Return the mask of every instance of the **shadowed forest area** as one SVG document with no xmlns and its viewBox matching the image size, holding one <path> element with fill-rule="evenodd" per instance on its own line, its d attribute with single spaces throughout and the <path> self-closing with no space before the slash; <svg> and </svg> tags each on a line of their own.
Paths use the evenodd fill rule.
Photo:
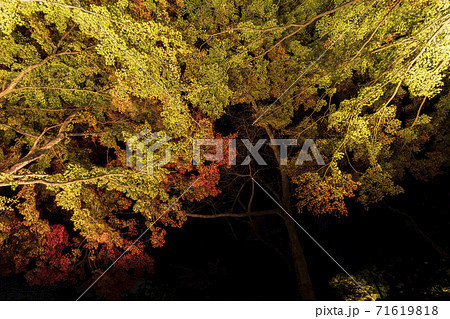
<svg viewBox="0 0 450 319">
<path fill-rule="evenodd" d="M 450 300 L 449 228 L 450 106 L 450 2 L 444 0 L 73 0 L 0 0 L 0 300 Z"/>
</svg>

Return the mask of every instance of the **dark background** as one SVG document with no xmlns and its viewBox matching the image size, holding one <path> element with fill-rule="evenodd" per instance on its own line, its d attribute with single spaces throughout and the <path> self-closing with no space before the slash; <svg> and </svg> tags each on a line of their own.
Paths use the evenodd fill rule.
<svg viewBox="0 0 450 319">
<path fill-rule="evenodd" d="M 272 241 L 269 242 L 254 235 L 246 220 L 233 218 L 207 219 L 190 218 L 181 229 L 169 229 L 166 244 L 161 248 L 152 248 L 151 252 L 155 260 L 155 274 L 144 276 L 134 288 L 122 298 L 126 300 L 300 300 L 296 287 L 295 276 L 290 265 L 290 257 L 284 224 L 278 216 L 263 217 L 265 223 L 269 223 Z M 339 218 L 331 216 L 316 217 L 308 214 L 300 214 L 297 219 L 347 271 L 354 275 L 363 271 L 362 276 L 369 283 L 389 288 L 389 293 L 380 297 L 390 300 L 433 300 L 446 298 L 440 295 L 433 294 L 433 286 L 449 287 L 449 263 L 440 255 L 417 233 L 404 216 L 380 204 L 367 211 L 355 202 L 349 201 L 349 216 Z M 444 174 L 427 183 L 417 182 L 404 182 L 405 193 L 385 201 L 391 208 L 398 209 L 412 217 L 416 223 L 434 242 L 448 252 L 449 208 L 449 183 L 448 174 Z M 0 300 L 74 300 L 84 291 L 85 283 L 60 285 L 56 287 L 29 286 L 21 275 L 0 278 Z M 335 300 L 340 298 L 339 294 L 329 286 L 329 282 L 333 276 L 342 272 L 336 264 L 299 229 L 317 299 L 322 300 Z M 84 300 L 102 300 L 108 296 L 98 296 L 93 289 L 84 296 Z M 270 208 L 272 204 L 264 194 L 257 194 L 257 202 Z"/>
</svg>

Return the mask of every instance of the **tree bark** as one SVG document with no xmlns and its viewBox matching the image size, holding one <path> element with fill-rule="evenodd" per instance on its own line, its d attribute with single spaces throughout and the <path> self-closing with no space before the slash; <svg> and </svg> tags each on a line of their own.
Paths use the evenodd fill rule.
<svg viewBox="0 0 450 319">
<path fill-rule="evenodd" d="M 303 300 L 315 300 L 315 295 L 312 283 L 310 278 L 305 256 L 303 250 L 297 231 L 297 226 L 292 219 L 291 198 L 291 187 L 289 177 L 282 171 L 280 166 L 281 180 L 281 197 L 282 201 L 281 205 L 283 206 L 286 212 L 279 212 L 279 214 L 284 220 L 288 234 L 290 248 L 297 281 L 297 286 Z M 279 165 L 281 161 L 279 149 L 274 145 L 270 144 Z M 274 139 L 274 133 L 268 125 L 263 125 L 265 130 L 270 139 Z M 255 100 L 252 98 L 251 104 L 256 113 L 259 111 Z"/>
<path fill-rule="evenodd" d="M 290 248 L 294 266 L 298 289 L 303 300 L 315 300 L 315 295 L 312 283 L 310 279 L 309 273 L 303 249 L 298 236 L 296 224 L 289 218 L 284 218 L 287 231 L 289 236 L 289 240 Z"/>
<path fill-rule="evenodd" d="M 280 212 L 280 214 L 285 214 L 282 216 L 285 223 L 288 234 L 290 248 L 294 266 L 298 289 L 303 300 L 315 300 L 315 295 L 313 286 L 310 278 L 306 260 L 297 230 L 297 226 L 291 218 L 292 214 L 290 195 L 290 182 L 288 176 L 282 172 L 282 198 L 283 200 L 282 205 L 290 216 L 287 216 L 285 212 Z"/>
</svg>

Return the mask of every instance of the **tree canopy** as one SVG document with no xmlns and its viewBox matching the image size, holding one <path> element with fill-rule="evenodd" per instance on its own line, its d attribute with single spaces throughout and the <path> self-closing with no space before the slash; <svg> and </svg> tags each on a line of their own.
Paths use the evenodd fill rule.
<svg viewBox="0 0 450 319">
<path fill-rule="evenodd" d="M 348 201 L 353 198 L 366 209 L 404 191 L 402 184 L 407 179 L 429 181 L 448 166 L 450 92 L 448 88 L 450 59 L 450 2 L 443 0 L 309 0 L 303 1 L 243 0 L 88 0 L 70 1 L 0 0 L 0 262 L 3 275 L 22 272 L 30 283 L 44 285 L 83 280 L 92 283 L 124 250 L 129 250 L 94 288 L 100 291 L 114 281 L 117 299 L 141 274 L 153 271 L 152 247 L 163 246 L 168 227 L 182 227 L 187 218 L 227 215 L 241 217 L 285 213 L 279 210 L 258 210 L 253 200 L 257 188 L 250 178 L 262 181 L 292 217 L 304 212 L 320 215 L 345 216 L 349 214 Z M 279 151 L 270 147 L 265 151 L 273 170 L 268 173 L 254 162 L 231 167 L 226 160 L 193 165 L 193 140 L 215 138 L 248 138 L 256 143 L 259 138 L 287 138 L 297 140 L 300 146 L 306 139 L 313 139 L 325 161 L 324 167 L 308 163 L 295 166 L 296 153 L 289 152 L 288 165 L 281 165 Z M 155 167 L 153 176 L 126 166 L 126 140 L 145 129 L 170 137 L 171 158 L 167 166 Z M 285 219 L 300 291 L 304 299 L 314 298 L 303 253 L 292 221 Z M 151 232 L 149 238 L 130 246 L 147 227 Z M 213 212 L 211 201 L 221 212 Z M 245 155 L 245 150 L 238 148 L 238 155 Z"/>
</svg>

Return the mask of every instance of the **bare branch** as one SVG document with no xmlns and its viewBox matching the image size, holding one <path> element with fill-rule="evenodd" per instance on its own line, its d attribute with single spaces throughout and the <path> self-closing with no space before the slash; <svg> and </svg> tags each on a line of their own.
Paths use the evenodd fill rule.
<svg viewBox="0 0 450 319">
<path fill-rule="evenodd" d="M 110 95 L 102 93 L 95 91 L 84 89 L 74 89 L 68 88 L 50 87 L 21 87 L 13 90 L 13 92 L 16 92 L 22 90 L 36 90 L 40 89 L 45 90 L 43 89 L 50 90 L 56 90 L 67 91 L 80 92 L 93 94 L 108 97 L 110 97 Z"/>
<path fill-rule="evenodd" d="M 37 137 L 39 136 L 35 135 L 21 131 L 13 127 L 6 124 L 0 124 L 0 126 L 4 126 L 9 128 L 9 129 L 13 130 L 18 133 L 23 135 L 35 138 L 39 138 Z"/>
<path fill-rule="evenodd" d="M 415 118 L 411 126 L 411 128 L 414 126 L 418 119 L 420 115 L 421 110 L 427 98 L 426 96 L 425 96 L 422 101 L 420 105 Z"/>
<path fill-rule="evenodd" d="M 13 174 L 22 168 L 35 161 L 43 156 L 51 149 L 65 138 L 65 132 L 68 126 L 73 119 L 76 115 L 76 112 L 67 118 L 60 126 L 61 126 L 57 135 L 57 136 L 41 148 L 38 148 L 38 144 L 41 139 L 44 135 L 50 128 L 46 128 L 37 139 L 29 152 L 26 156 L 19 160 L 19 162 L 14 165 L 8 170 L 4 173 Z"/>
<path fill-rule="evenodd" d="M 94 46 L 91 46 L 82 51 L 72 52 L 67 51 L 56 54 L 52 54 L 47 57 L 40 62 L 36 64 L 29 66 L 25 69 L 21 71 L 18 75 L 10 84 L 6 89 L 1 92 L 0 93 L 0 99 L 7 95 L 7 94 L 11 93 L 16 90 L 15 89 L 16 85 L 22 80 L 24 76 L 28 74 L 33 70 L 44 65 L 49 61 L 54 58 L 60 56 L 64 56 L 78 54 L 87 50 L 93 47 Z"/>
<path fill-rule="evenodd" d="M 77 183 L 90 182 L 101 179 L 107 180 L 111 182 L 112 181 L 107 178 L 112 177 L 128 177 L 139 173 L 126 174 L 122 173 L 114 173 L 112 174 L 107 174 L 99 176 L 95 176 L 90 178 L 80 179 L 70 181 L 60 182 L 52 182 L 44 180 L 16 180 L 13 182 L 0 183 L 0 187 L 5 187 L 15 185 L 29 185 L 40 184 L 50 186 L 65 186 L 75 184 Z M 46 176 L 51 177 L 51 175 L 37 175 L 32 174 L 30 175 L 12 175 L 16 179 L 30 176 L 34 177 L 41 176 L 45 177 Z"/>
<path fill-rule="evenodd" d="M 205 214 L 196 214 L 186 213 L 186 216 L 191 217 L 208 219 L 219 218 L 227 217 L 242 218 L 257 216 L 274 215 L 280 214 L 278 209 L 272 209 L 270 210 L 258 211 L 254 211 L 243 213 L 226 213 L 209 215 Z"/>
</svg>

